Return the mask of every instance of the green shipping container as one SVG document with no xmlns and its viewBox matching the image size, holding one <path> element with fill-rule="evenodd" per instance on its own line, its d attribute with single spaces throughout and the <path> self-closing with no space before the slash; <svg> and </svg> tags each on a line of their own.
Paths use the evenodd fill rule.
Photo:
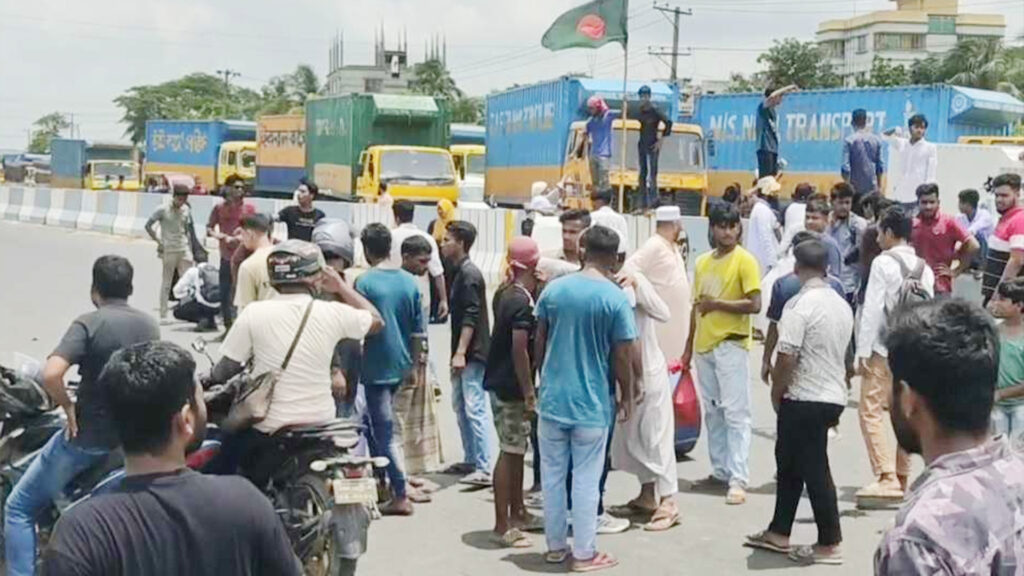
<svg viewBox="0 0 1024 576">
<path fill-rule="evenodd" d="M 367 147 L 375 145 L 403 145 L 448 148 L 450 136 L 450 108 L 446 99 L 425 96 L 375 94 L 355 94 L 342 96 L 311 99 L 306 102 L 306 170 L 324 193 L 340 196 L 351 196 L 355 189 L 360 155 Z"/>
</svg>

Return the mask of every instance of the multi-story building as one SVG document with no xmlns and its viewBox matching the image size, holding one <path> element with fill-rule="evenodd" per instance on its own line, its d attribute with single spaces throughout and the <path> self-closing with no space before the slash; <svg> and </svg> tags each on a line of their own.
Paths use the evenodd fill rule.
<svg viewBox="0 0 1024 576">
<path fill-rule="evenodd" d="M 815 38 L 846 86 L 854 86 L 869 74 L 875 55 L 888 60 L 891 64 L 908 66 L 930 55 L 940 55 L 948 51 L 961 39 L 978 37 L 985 38 L 1003 38 L 1005 30 L 1005 17 L 999 14 L 972 14 L 959 12 L 958 0 L 893 0 L 898 5 L 896 10 L 877 11 L 845 19 L 824 21 L 820 24 Z"/>
<path fill-rule="evenodd" d="M 396 49 L 387 49 L 385 45 L 384 32 L 382 28 L 376 35 L 374 43 L 374 59 L 371 65 L 344 64 L 344 38 L 340 34 L 332 43 L 329 53 L 329 68 L 325 86 L 327 95 L 341 95 L 355 93 L 371 93 L 402 94 L 410 92 L 410 84 L 415 78 L 413 67 L 410 63 L 407 40 L 404 36 L 400 38 Z M 432 38 L 429 45 L 425 45 L 425 59 L 446 61 L 446 47 L 442 38 Z"/>
</svg>

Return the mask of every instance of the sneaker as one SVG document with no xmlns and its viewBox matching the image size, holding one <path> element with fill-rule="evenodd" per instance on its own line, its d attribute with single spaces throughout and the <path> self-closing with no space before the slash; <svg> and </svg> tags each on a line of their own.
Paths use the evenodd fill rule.
<svg viewBox="0 0 1024 576">
<path fill-rule="evenodd" d="M 726 497 L 726 503 L 729 505 L 740 505 L 746 503 L 746 491 L 741 486 L 733 486 L 728 489 Z"/>
<path fill-rule="evenodd" d="M 725 490 L 728 486 L 728 482 L 712 475 L 709 475 L 708 477 L 697 480 L 691 483 L 690 488 L 691 491 L 706 492 L 715 492 Z"/>
<path fill-rule="evenodd" d="M 596 534 L 616 534 L 624 532 L 630 528 L 631 524 L 629 520 L 614 517 L 607 513 L 598 516 L 597 529 Z"/>
<path fill-rule="evenodd" d="M 490 474 L 482 471 L 475 471 L 466 476 L 462 477 L 458 482 L 460 484 L 481 487 L 490 487 L 492 484 L 492 478 Z"/>
<path fill-rule="evenodd" d="M 898 481 L 884 481 L 880 480 L 868 485 L 857 491 L 856 498 L 887 499 L 901 500 L 904 494 Z"/>
<path fill-rule="evenodd" d="M 827 436 L 828 440 L 837 440 L 840 436 L 838 429 L 836 427 L 828 428 Z"/>
</svg>

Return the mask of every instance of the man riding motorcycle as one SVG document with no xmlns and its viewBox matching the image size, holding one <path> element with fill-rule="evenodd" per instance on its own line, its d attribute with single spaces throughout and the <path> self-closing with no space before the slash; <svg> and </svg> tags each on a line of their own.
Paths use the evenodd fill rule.
<svg viewBox="0 0 1024 576">
<path fill-rule="evenodd" d="M 278 293 L 274 298 L 247 306 L 232 327 L 221 348 L 222 358 L 215 367 L 210 378 L 210 384 L 223 383 L 242 371 L 246 363 L 252 360 L 252 374 L 263 374 L 280 369 L 292 343 L 296 342 L 292 356 L 277 380 L 266 416 L 251 427 L 223 438 L 222 451 L 209 468 L 216 473 L 234 473 L 239 470 L 259 487 L 265 482 L 270 470 L 257 470 L 257 457 L 272 445 L 270 435 L 282 428 L 294 425 L 328 422 L 335 417 L 336 407 L 332 393 L 331 366 L 336 344 L 343 339 L 361 339 L 382 329 L 383 321 L 373 305 L 344 282 L 338 272 L 326 266 L 322 253 L 314 244 L 290 239 L 278 245 L 269 253 L 267 265 L 272 285 Z M 340 302 L 313 299 L 315 294 L 322 291 L 337 296 Z M 308 319 L 301 333 L 300 326 L 308 310 Z"/>
</svg>

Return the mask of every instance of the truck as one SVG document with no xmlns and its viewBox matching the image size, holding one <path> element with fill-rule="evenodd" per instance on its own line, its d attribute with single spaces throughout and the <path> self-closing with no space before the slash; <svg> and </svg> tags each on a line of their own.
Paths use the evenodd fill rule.
<svg viewBox="0 0 1024 576">
<path fill-rule="evenodd" d="M 447 148 L 449 140 L 449 104 L 445 99 L 422 96 L 375 94 L 351 94 L 342 96 L 309 99 L 306 104 L 306 173 L 312 177 L 325 195 L 346 199 L 372 201 L 379 197 L 381 186 L 385 185 L 390 196 L 418 201 L 435 201 L 441 198 L 457 201 L 458 188 L 452 156 Z"/>
<path fill-rule="evenodd" d="M 1013 173 L 1024 176 L 1024 142 L 1018 144 L 1011 142 L 1012 145 L 944 143 L 937 144 L 937 159 L 936 182 L 939 186 L 941 210 L 949 214 L 957 214 L 959 192 L 965 189 L 975 189 L 981 193 L 982 203 L 995 214 L 994 207 L 991 203 L 993 196 L 984 193 L 990 180 L 1003 173 Z M 889 194 L 898 183 L 899 176 L 902 172 L 901 160 L 894 147 L 890 147 L 888 155 L 888 169 L 892 177 L 886 179 L 884 193 Z"/>
<path fill-rule="evenodd" d="M 146 178 L 167 173 L 180 173 L 193 176 L 199 185 L 212 188 L 232 184 L 239 180 L 251 188 L 255 184 L 257 147 L 255 122 L 227 120 L 149 120 L 146 125 L 146 160 L 144 171 Z"/>
<path fill-rule="evenodd" d="M 585 199 L 592 186 L 588 163 L 575 155 L 587 119 L 586 102 L 592 96 L 602 97 L 611 108 L 621 111 L 624 107 L 623 96 L 625 87 L 627 118 L 614 121 L 613 155 L 610 183 L 616 190 L 621 184 L 629 191 L 635 190 L 639 182 L 637 145 L 639 124 L 629 112 L 639 108 L 638 89 L 645 84 L 652 89 L 652 102 L 670 118 L 678 118 L 680 94 L 675 84 L 634 81 L 624 87 L 622 81 L 581 78 L 567 76 L 551 81 L 512 89 L 488 96 L 486 106 L 486 195 L 505 205 L 521 206 L 529 200 L 532 183 L 542 181 L 551 184 L 565 180 L 577 196 Z M 659 173 L 658 186 L 666 200 L 679 205 L 686 214 L 698 214 L 706 188 L 703 136 L 700 127 L 677 124 L 661 157 L 663 165 Z M 627 133 L 627 162 L 625 171 L 619 170 L 623 122 Z M 668 161 L 680 154 L 680 162 Z"/>
<path fill-rule="evenodd" d="M 850 123 L 852 111 L 859 108 L 867 111 L 868 126 L 877 134 L 898 126 L 906 131 L 907 119 L 916 114 L 925 114 L 929 123 L 927 140 L 937 143 L 955 143 L 962 137 L 1008 135 L 1012 125 L 1024 116 L 1024 103 L 1008 94 L 957 86 L 939 85 L 877 88 L 810 90 L 787 94 L 778 109 L 779 155 L 783 161 L 782 196 L 790 196 L 797 183 L 808 182 L 826 192 L 841 176 L 843 140 L 852 130 Z M 707 138 L 709 182 L 712 193 L 718 195 L 733 181 L 747 187 L 754 180 L 756 168 L 756 109 L 764 96 L 756 93 L 703 95 L 697 96 L 692 117 L 687 119 L 700 125 Z"/>
<path fill-rule="evenodd" d="M 260 195 L 290 198 L 299 181 L 305 174 L 305 160 L 306 142 L 305 115 L 269 115 L 260 117 L 257 121 L 257 144 L 255 190 Z"/>
<path fill-rule="evenodd" d="M 134 145 L 126 143 L 93 142 L 77 139 L 54 138 L 51 142 L 52 171 L 51 184 L 56 187 L 77 188 L 92 190 L 111 189 L 138 191 L 141 185 L 138 152 Z"/>
</svg>

